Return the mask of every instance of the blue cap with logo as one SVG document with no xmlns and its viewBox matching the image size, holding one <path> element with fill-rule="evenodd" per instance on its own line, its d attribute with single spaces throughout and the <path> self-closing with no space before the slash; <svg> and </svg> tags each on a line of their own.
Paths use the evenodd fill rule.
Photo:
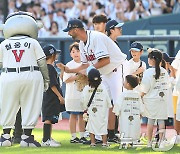
<svg viewBox="0 0 180 154">
<path fill-rule="evenodd" d="M 113 27 L 120 28 L 125 24 L 123 23 L 119 23 L 115 20 L 111 20 L 107 22 L 106 25 L 105 31 L 106 29 L 106 31 L 110 31 L 110 29 L 111 29 L 115 28 Z"/>
<path fill-rule="evenodd" d="M 48 44 L 44 46 L 43 49 L 44 52 L 46 56 L 50 56 L 54 54 L 60 53 L 62 51 L 57 49 L 51 44 Z"/>
<path fill-rule="evenodd" d="M 73 19 L 69 21 L 66 29 L 65 29 L 62 31 L 67 32 L 74 28 L 83 28 L 84 27 L 82 21 L 78 19 Z"/>
<path fill-rule="evenodd" d="M 141 43 L 137 42 L 133 42 L 131 45 L 130 51 L 133 50 L 140 52 L 139 51 L 143 50 L 143 47 Z"/>
<path fill-rule="evenodd" d="M 170 57 L 169 54 L 164 52 L 165 53 L 161 53 L 163 54 L 163 59 L 167 62 L 171 63 L 175 58 L 176 57 Z"/>
</svg>

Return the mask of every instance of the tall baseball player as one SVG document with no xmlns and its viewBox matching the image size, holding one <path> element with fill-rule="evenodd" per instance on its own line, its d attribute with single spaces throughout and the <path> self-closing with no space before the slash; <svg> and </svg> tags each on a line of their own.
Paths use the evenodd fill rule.
<svg viewBox="0 0 180 154">
<path fill-rule="evenodd" d="M 102 79 L 103 83 L 106 87 L 110 96 L 113 101 L 114 105 L 115 104 L 117 103 L 117 99 L 119 96 L 122 90 L 123 82 L 123 76 L 126 75 L 125 71 L 128 70 L 127 66 L 124 66 L 124 63 L 126 63 L 126 57 L 128 56 L 121 52 L 121 51 L 114 41 L 104 34 L 100 32 L 94 31 L 85 30 L 83 25 L 81 21 L 77 19 L 73 19 L 68 22 L 68 27 L 63 31 L 68 32 L 68 35 L 77 40 L 80 40 L 80 44 L 79 44 L 81 56 L 82 65 L 75 69 L 70 69 L 63 65 L 61 65 L 63 64 L 57 65 L 66 71 L 67 72 L 79 72 L 80 70 L 87 69 L 87 73 L 91 68 L 95 68 L 99 70 L 102 75 Z M 114 133 L 113 135 L 114 130 L 112 128 L 110 138 L 114 138 Z M 114 125 L 115 123 L 115 114 L 114 117 L 111 121 L 114 121 Z"/>
<path fill-rule="evenodd" d="M 31 14 L 24 12 L 15 12 L 17 13 L 10 14 L 7 18 L 3 28 L 3 31 L 5 39 L 0 45 L 0 65 L 2 69 L 1 79 L 0 84 L 1 91 L 0 95 L 1 109 L 1 124 L 3 128 L 3 133 L 0 139 L 0 146 L 12 146 L 10 132 L 14 125 L 15 121 L 16 115 L 20 107 L 21 107 L 22 122 L 23 134 L 21 137 L 20 145 L 24 147 L 39 147 L 41 144 L 34 140 L 34 136 L 31 135 L 32 131 L 36 124 L 41 110 L 43 94 L 43 90 L 48 88 L 49 82 L 49 78 L 46 61 L 46 57 L 40 45 L 37 40 L 38 29 L 38 25 L 36 21 Z M 44 84 L 42 83 L 44 78 Z"/>
</svg>

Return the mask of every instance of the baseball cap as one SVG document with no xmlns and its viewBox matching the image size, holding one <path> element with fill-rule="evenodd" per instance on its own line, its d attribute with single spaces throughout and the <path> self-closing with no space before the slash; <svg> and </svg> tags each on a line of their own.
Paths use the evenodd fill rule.
<svg viewBox="0 0 180 154">
<path fill-rule="evenodd" d="M 47 44 L 49 45 L 45 45 L 43 48 L 43 50 L 46 56 L 50 56 L 54 54 L 60 53 L 61 51 L 62 50 L 58 50 L 51 44 Z"/>
<path fill-rule="evenodd" d="M 83 28 L 84 27 L 82 21 L 78 19 L 73 19 L 69 21 L 68 22 L 67 28 L 62 31 L 67 32 L 74 28 Z"/>
<path fill-rule="evenodd" d="M 137 42 L 133 42 L 131 45 L 130 51 L 131 50 L 139 51 L 143 50 L 143 47 L 141 43 Z"/>
<path fill-rule="evenodd" d="M 119 28 L 123 26 L 125 24 L 123 23 L 119 23 L 115 20 L 111 20 L 106 23 L 106 26 L 105 30 L 108 31 L 113 28 L 115 27 Z"/>
<path fill-rule="evenodd" d="M 93 68 L 88 72 L 88 77 L 89 81 L 96 81 L 100 79 L 100 73 L 97 69 Z"/>
<path fill-rule="evenodd" d="M 163 58 L 166 62 L 170 62 L 170 63 L 176 58 L 174 57 L 170 57 L 169 54 L 164 52 L 165 53 L 161 53 L 163 54 Z"/>
</svg>

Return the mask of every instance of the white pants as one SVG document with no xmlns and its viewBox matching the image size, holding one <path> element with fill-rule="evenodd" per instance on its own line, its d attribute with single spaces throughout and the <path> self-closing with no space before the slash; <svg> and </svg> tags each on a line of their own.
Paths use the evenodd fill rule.
<svg viewBox="0 0 180 154">
<path fill-rule="evenodd" d="M 128 62 L 126 59 L 123 63 L 112 72 L 106 75 L 102 75 L 102 81 L 104 85 L 105 85 L 110 97 L 113 101 L 113 104 L 116 104 L 119 97 L 121 93 L 124 89 L 123 87 L 123 83 L 125 78 L 125 76 L 129 74 L 129 67 Z"/>
<path fill-rule="evenodd" d="M 15 123 L 16 115 L 20 107 L 21 107 L 22 122 L 22 128 L 25 129 L 32 129 L 34 128 L 36 124 L 41 111 L 42 102 L 43 96 L 43 79 L 42 75 L 40 71 L 35 71 L 31 72 L 29 71 L 25 71 L 27 72 L 22 72 L 18 73 L 14 72 L 4 73 L 1 74 L 0 87 L 0 91 L 1 91 L 0 95 L 1 109 L 1 118 L 0 120 L 3 127 L 3 129 L 9 128 L 13 128 Z"/>
</svg>

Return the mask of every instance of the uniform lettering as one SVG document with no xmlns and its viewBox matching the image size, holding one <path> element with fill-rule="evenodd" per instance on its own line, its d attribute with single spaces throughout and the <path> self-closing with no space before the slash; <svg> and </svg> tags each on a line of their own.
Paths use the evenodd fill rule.
<svg viewBox="0 0 180 154">
<path fill-rule="evenodd" d="M 135 101 L 139 101 L 139 98 L 126 97 L 125 96 L 124 100 L 128 100 Z"/>
<path fill-rule="evenodd" d="M 30 48 L 31 43 L 25 42 L 24 45 L 24 47 L 26 47 Z"/>
<path fill-rule="evenodd" d="M 94 54 L 92 55 L 85 55 L 87 60 L 90 61 L 92 61 L 96 59 Z"/>
<path fill-rule="evenodd" d="M 16 42 L 14 45 L 15 48 L 20 48 L 21 47 L 21 43 L 20 42 Z"/>
<path fill-rule="evenodd" d="M 15 57 L 16 61 L 16 62 L 20 62 L 21 59 L 24 52 L 24 50 L 19 50 L 19 55 L 17 54 L 17 50 L 12 50 L 13 53 Z"/>
<path fill-rule="evenodd" d="M 8 50 L 12 49 L 10 42 L 9 44 L 5 45 L 5 48 Z"/>
</svg>

